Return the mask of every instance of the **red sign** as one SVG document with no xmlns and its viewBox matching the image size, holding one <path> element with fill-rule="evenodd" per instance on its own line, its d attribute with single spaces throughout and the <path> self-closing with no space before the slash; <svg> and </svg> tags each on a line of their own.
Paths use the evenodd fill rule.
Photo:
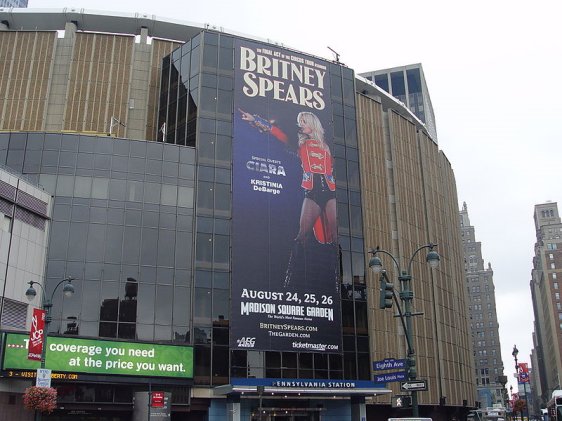
<svg viewBox="0 0 562 421">
<path fill-rule="evenodd" d="M 152 392 L 151 397 L 151 407 L 158 408 L 163 408 L 165 403 L 164 396 L 165 396 L 164 392 Z"/>
<path fill-rule="evenodd" d="M 28 346 L 28 359 L 32 360 L 41 361 L 42 352 L 43 348 L 44 336 L 44 330 L 46 313 L 45 311 L 34 307 L 33 313 L 30 334 Z"/>
<path fill-rule="evenodd" d="M 518 383 L 529 383 L 529 371 L 528 364 L 526 363 L 518 363 L 519 368 L 518 371 Z"/>
</svg>

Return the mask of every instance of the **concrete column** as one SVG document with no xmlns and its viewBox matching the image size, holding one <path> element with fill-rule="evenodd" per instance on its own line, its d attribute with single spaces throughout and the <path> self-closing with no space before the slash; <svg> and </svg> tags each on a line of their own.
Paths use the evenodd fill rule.
<svg viewBox="0 0 562 421">
<path fill-rule="evenodd" d="M 140 39 L 140 43 L 143 44 L 147 44 L 148 40 L 148 28 L 143 26 L 142 28 L 141 26 Z"/>
<path fill-rule="evenodd" d="M 76 23 L 71 21 L 72 22 L 66 22 L 65 25 L 65 38 L 74 38 L 76 34 L 77 28 Z"/>
<path fill-rule="evenodd" d="M 367 421 L 365 400 L 364 396 L 353 396 L 351 399 L 351 421 Z"/>
</svg>

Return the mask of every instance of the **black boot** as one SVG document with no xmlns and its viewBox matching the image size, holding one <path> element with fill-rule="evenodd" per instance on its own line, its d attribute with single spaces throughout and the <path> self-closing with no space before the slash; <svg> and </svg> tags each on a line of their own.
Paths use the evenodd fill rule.
<svg viewBox="0 0 562 421">
<path fill-rule="evenodd" d="M 294 273 L 297 259 L 302 256 L 303 250 L 303 243 L 299 241 L 295 240 L 290 253 L 289 256 L 286 273 L 283 286 L 285 288 L 289 287 Z"/>
</svg>

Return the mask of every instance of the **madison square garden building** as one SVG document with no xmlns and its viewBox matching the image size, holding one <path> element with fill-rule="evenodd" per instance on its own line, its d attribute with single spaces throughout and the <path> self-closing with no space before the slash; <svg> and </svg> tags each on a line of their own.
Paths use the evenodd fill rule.
<svg viewBox="0 0 562 421">
<path fill-rule="evenodd" d="M 406 375 L 406 338 L 395 309 L 379 309 L 379 278 L 367 270 L 370 248 L 380 247 L 398 257 L 403 265 L 421 244 L 437 243 L 441 266 L 431 271 L 420 252 L 411 264 L 414 317 L 413 340 L 418 378 L 427 381 L 427 390 L 418 392 L 420 415 L 443 420 L 463 416 L 476 402 L 471 340 L 469 332 L 455 182 L 451 165 L 423 124 L 403 105 L 346 66 L 254 38 L 233 35 L 220 28 L 182 24 L 141 15 L 123 15 L 67 9 L 61 11 L 0 9 L 0 90 L 0 163 L 13 179 L 28 182 L 45 205 L 43 213 L 0 190 L 5 234 L 1 255 L 6 256 L 2 301 L 2 409 L 27 420 L 33 412 L 22 410 L 22 391 L 31 384 L 39 362 L 28 360 L 26 346 L 33 307 L 41 307 L 40 292 L 30 304 L 24 295 L 30 280 L 45 285 L 45 298 L 53 297 L 45 366 L 53 371 L 52 385 L 58 390 L 58 408 L 45 419 L 135 420 L 161 416 L 177 420 L 373 420 L 410 414 L 394 404 Z M 14 230 L 20 206 L 44 222 L 33 238 L 46 238 L 37 258 L 44 264 L 31 272 Z M 70 275 L 76 292 L 67 299 L 56 286 Z M 385 260 L 390 280 L 399 277 L 390 260 Z M 154 397 L 165 396 L 159 415 L 154 412 Z"/>
</svg>

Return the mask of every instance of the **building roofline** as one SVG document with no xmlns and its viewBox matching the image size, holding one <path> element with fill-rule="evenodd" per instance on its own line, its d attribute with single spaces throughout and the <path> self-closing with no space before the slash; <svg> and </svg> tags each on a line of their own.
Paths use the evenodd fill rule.
<svg viewBox="0 0 562 421">
<path fill-rule="evenodd" d="M 7 30 L 22 31 L 57 31 L 64 30 L 68 22 L 74 23 L 79 31 L 89 32 L 110 33 L 126 35 L 141 35 L 141 28 L 147 28 L 150 37 L 181 42 L 186 42 L 202 31 L 209 30 L 220 32 L 235 36 L 267 43 L 300 52 L 296 49 L 268 39 L 263 39 L 206 23 L 198 23 L 163 17 L 145 13 L 133 12 L 112 12 L 68 7 L 60 9 L 34 8 L 5 8 L 0 8 L 0 21 Z M 426 126 L 402 103 L 360 75 L 355 74 L 357 91 L 379 99 L 385 109 L 390 107 L 409 118 L 419 127 L 427 131 Z M 303 51 L 302 54 L 312 55 Z"/>
<path fill-rule="evenodd" d="M 0 21 L 8 30 L 31 31 L 55 31 L 64 30 L 67 22 L 75 23 L 78 31 L 136 35 L 140 35 L 142 28 L 148 28 L 148 36 L 182 42 L 187 41 L 203 30 L 207 29 L 225 33 L 240 37 L 253 39 L 284 47 L 289 48 L 281 43 L 268 39 L 263 39 L 208 23 L 200 23 L 169 18 L 141 12 L 125 12 L 103 11 L 68 7 L 60 9 L 42 8 L 16 8 L 0 7 Z"/>
</svg>

